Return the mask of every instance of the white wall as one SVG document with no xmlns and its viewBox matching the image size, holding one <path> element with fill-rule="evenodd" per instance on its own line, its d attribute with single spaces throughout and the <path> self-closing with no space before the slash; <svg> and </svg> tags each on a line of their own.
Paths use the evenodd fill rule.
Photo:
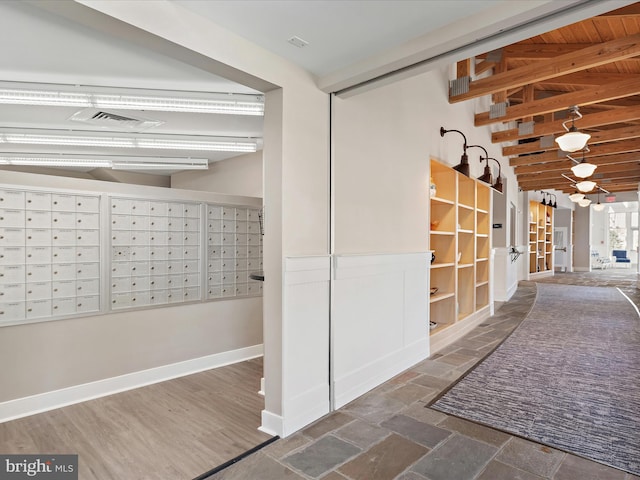
<svg viewBox="0 0 640 480">
<path fill-rule="evenodd" d="M 171 187 L 187 189 L 257 197 L 263 197 L 263 154 L 261 150 L 256 152 L 212 163 L 207 171 L 187 171 L 171 175 Z"/>
<path fill-rule="evenodd" d="M 0 369 L 0 403 L 12 400 L 137 372 L 262 344 L 262 298 L 254 297 L 97 315 L 37 323 L 4 327 L 0 329 L 0 363 L 12 367 Z M 245 205 L 257 207 L 261 205 L 261 199 L 255 198 L 132 185 L 13 172 L 2 172 L 1 183 L 10 185 L 92 192 L 150 196 L 165 199 L 206 201 Z"/>
</svg>

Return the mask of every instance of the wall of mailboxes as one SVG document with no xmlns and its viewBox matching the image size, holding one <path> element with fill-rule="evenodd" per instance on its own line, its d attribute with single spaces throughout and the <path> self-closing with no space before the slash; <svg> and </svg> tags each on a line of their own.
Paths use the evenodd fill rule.
<svg viewBox="0 0 640 480">
<path fill-rule="evenodd" d="M 262 270 L 263 255 L 259 208 L 195 202 L 153 200 L 131 196 L 97 195 L 22 189 L 0 186 L 0 326 L 136 308 L 160 307 L 180 303 L 262 295 L 262 283 L 249 278 L 250 273 Z"/>
</svg>

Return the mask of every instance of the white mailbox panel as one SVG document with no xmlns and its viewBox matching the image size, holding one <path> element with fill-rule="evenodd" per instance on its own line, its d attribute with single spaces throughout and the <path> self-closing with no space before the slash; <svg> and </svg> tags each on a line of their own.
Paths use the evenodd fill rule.
<svg viewBox="0 0 640 480">
<path fill-rule="evenodd" d="M 76 298 L 54 298 L 52 302 L 52 310 L 53 315 L 68 315 L 76 313 Z"/>
<path fill-rule="evenodd" d="M 16 321 L 25 319 L 25 302 L 0 302 L 0 323 Z"/>
<path fill-rule="evenodd" d="M 154 232 L 167 231 L 168 229 L 169 220 L 168 217 L 152 217 L 149 221 L 149 227 L 150 231 Z"/>
<path fill-rule="evenodd" d="M 98 277 L 93 279 L 82 279 L 76 280 L 76 289 L 77 295 L 98 295 L 100 288 L 100 283 Z"/>
<path fill-rule="evenodd" d="M 76 296 L 76 280 L 67 280 L 65 281 L 56 281 L 52 282 L 52 298 L 72 297 Z"/>
<path fill-rule="evenodd" d="M 36 264 L 34 265 L 27 265 L 26 272 L 26 278 L 27 282 L 34 281 L 42 281 L 47 280 L 51 278 L 52 268 L 51 264 Z"/>
<path fill-rule="evenodd" d="M 50 244 L 54 246 L 76 246 L 76 231 L 71 229 L 52 229 L 49 236 L 50 238 Z M 34 237 L 39 236 L 46 237 L 44 236 L 50 232 L 47 230 L 32 230 L 33 233 L 27 235 L 29 236 L 33 235 Z M 38 232 L 44 232 L 41 236 Z"/>
<path fill-rule="evenodd" d="M 95 246 L 76 246 L 76 257 L 78 262 L 99 262 L 100 258 L 100 254 L 99 247 Z"/>
<path fill-rule="evenodd" d="M 6 190 L 2 189 L 0 192 L 0 208 L 16 208 L 20 209 L 24 208 L 25 202 L 25 193 L 21 191 L 13 190 Z"/>
<path fill-rule="evenodd" d="M 18 228 L 25 228 L 25 214 L 24 210 L 18 210 L 0 209 L 0 228 L 5 228 L 9 227 Z"/>
<path fill-rule="evenodd" d="M 166 304 L 168 301 L 168 292 L 165 290 L 160 290 L 158 291 L 152 291 L 150 294 L 149 302 L 151 305 Z"/>
<path fill-rule="evenodd" d="M 25 282 L 25 278 L 26 270 L 25 265 L 0 265 L 0 284 Z"/>
<path fill-rule="evenodd" d="M 184 302 L 183 293 L 183 292 L 182 288 L 172 288 L 168 290 L 168 303 L 175 303 Z"/>
<path fill-rule="evenodd" d="M 150 286 L 150 281 L 149 277 L 131 277 L 131 289 L 133 292 L 144 291 L 149 290 Z"/>
<path fill-rule="evenodd" d="M 222 217 L 222 211 L 223 207 L 219 206 L 212 205 L 208 205 L 207 208 L 207 215 L 209 219 L 221 219 Z"/>
<path fill-rule="evenodd" d="M 150 202 L 149 210 L 149 214 L 152 216 L 167 216 L 168 212 L 168 205 L 164 202 L 157 202 L 154 201 Z"/>
<path fill-rule="evenodd" d="M 128 215 L 111 215 L 111 226 L 112 230 L 125 230 L 129 231 L 131 227 L 131 217 Z"/>
<path fill-rule="evenodd" d="M 26 200 L 25 207 L 32 210 L 44 210 L 51 211 L 51 193 L 35 192 L 26 192 L 25 196 Z"/>
<path fill-rule="evenodd" d="M 148 305 L 150 302 L 150 293 L 147 291 L 141 291 L 137 292 L 133 292 L 131 295 L 131 307 L 138 307 Z"/>
<path fill-rule="evenodd" d="M 34 247 L 28 246 L 26 249 L 26 263 L 30 264 L 37 263 L 43 263 L 51 261 L 51 247 L 46 246 L 38 246 Z"/>
<path fill-rule="evenodd" d="M 65 264 L 52 264 L 52 274 L 51 278 L 55 281 L 70 280 L 74 280 L 76 277 L 76 268 L 75 264 L 71 263 Z M 39 281 L 36 277 L 35 281 Z"/>
<path fill-rule="evenodd" d="M 135 231 L 138 230 L 148 230 L 149 228 L 149 221 L 150 223 L 149 217 L 143 216 L 136 216 L 132 215 L 131 218 L 130 222 L 131 226 L 131 229 Z"/>
<path fill-rule="evenodd" d="M 163 261 L 151 261 L 149 265 L 149 270 L 151 275 L 162 275 L 166 274 L 168 269 L 168 265 L 167 262 Z"/>
<path fill-rule="evenodd" d="M 52 315 L 51 300 L 35 300 L 26 302 L 26 316 L 28 319 L 35 318 L 46 317 Z"/>
<path fill-rule="evenodd" d="M 137 245 L 148 246 L 150 239 L 150 232 L 146 231 L 131 231 L 130 241 L 131 245 Z"/>
<path fill-rule="evenodd" d="M 117 277 L 112 279 L 111 286 L 113 292 L 117 293 L 126 292 L 131 292 L 131 277 Z"/>
<path fill-rule="evenodd" d="M 51 225 L 53 228 L 72 229 L 76 229 L 76 214 L 73 212 L 61 211 L 63 212 L 53 212 L 51 216 Z"/>
<path fill-rule="evenodd" d="M 111 276 L 113 277 L 130 276 L 130 267 L 129 262 L 112 262 L 111 267 Z"/>
<path fill-rule="evenodd" d="M 149 201 L 143 200 L 131 200 L 131 208 L 130 213 L 133 215 L 149 215 Z"/>
<path fill-rule="evenodd" d="M 80 196 L 76 196 L 76 212 L 80 212 L 99 213 L 99 197 Z"/>
<path fill-rule="evenodd" d="M 90 296 L 79 296 L 76 300 L 76 308 L 78 313 L 92 312 L 99 311 L 100 307 L 100 299 L 99 295 L 94 295 Z"/>
<path fill-rule="evenodd" d="M 51 196 L 52 210 L 57 211 L 62 211 L 75 212 L 76 208 L 74 195 L 58 194 L 52 194 Z"/>
<path fill-rule="evenodd" d="M 129 308 L 132 306 L 131 303 L 132 295 L 129 291 L 125 293 L 112 293 L 111 305 L 113 309 Z"/>
<path fill-rule="evenodd" d="M 76 221 L 76 228 L 81 229 L 99 229 L 99 214 L 95 213 L 75 213 Z"/>
<path fill-rule="evenodd" d="M 76 264 L 76 278 L 80 279 L 99 278 L 100 274 L 100 264 L 96 262 L 92 263 L 80 263 Z"/>
<path fill-rule="evenodd" d="M 86 245 L 92 245 L 97 246 L 100 242 L 100 230 L 81 230 L 76 231 L 77 244 Z"/>
<path fill-rule="evenodd" d="M 149 288 L 152 290 L 165 290 L 168 286 L 168 280 L 167 276 L 161 275 L 154 275 L 149 278 Z"/>
<path fill-rule="evenodd" d="M 52 249 L 52 258 L 54 262 L 67 263 L 76 261 L 76 247 L 70 246 L 64 246 L 60 247 L 54 246 Z"/>
<path fill-rule="evenodd" d="M 197 204 L 185 204 L 183 210 L 185 219 L 186 218 L 192 218 L 196 219 L 199 218 L 200 208 L 201 207 Z"/>
<path fill-rule="evenodd" d="M 25 242 L 25 230 L 20 228 L 0 228 L 0 246 L 10 246 L 23 245 Z"/>
<path fill-rule="evenodd" d="M 52 215 L 50 211 L 31 210 L 27 210 L 25 213 L 26 221 L 25 225 L 29 228 L 51 228 Z"/>
<path fill-rule="evenodd" d="M 0 288 L 0 301 L 4 302 L 11 301 L 16 301 L 24 299 L 26 291 L 25 284 L 23 283 L 16 283 L 14 284 L 3 284 Z"/>
<path fill-rule="evenodd" d="M 25 254 L 26 248 L 24 247 L 10 246 L 12 247 L 0 247 L 0 265 L 8 265 L 21 264 L 25 262 Z"/>
<path fill-rule="evenodd" d="M 115 198 L 111 198 L 111 210 L 113 214 L 124 214 L 129 215 L 131 208 L 131 200 L 127 199 Z"/>
</svg>

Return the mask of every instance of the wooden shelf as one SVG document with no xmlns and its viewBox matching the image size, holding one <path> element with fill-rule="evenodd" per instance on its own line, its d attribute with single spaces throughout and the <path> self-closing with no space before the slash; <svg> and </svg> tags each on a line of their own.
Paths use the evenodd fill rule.
<svg viewBox="0 0 640 480">
<path fill-rule="evenodd" d="M 431 269 L 436 269 L 441 268 L 452 267 L 456 264 L 452 263 L 435 263 L 431 264 Z"/>
<path fill-rule="evenodd" d="M 469 268 L 473 267 L 475 265 L 472 263 L 468 263 L 466 264 L 458 264 L 457 267 L 458 269 L 462 269 Z"/>
<path fill-rule="evenodd" d="M 482 281 L 484 282 L 480 282 L 476 283 L 476 288 L 479 287 L 486 285 L 488 285 L 489 282 L 487 281 Z"/>
<path fill-rule="evenodd" d="M 446 231 L 430 230 L 430 234 L 433 235 L 448 235 L 452 236 L 456 233 L 452 231 Z"/>
<path fill-rule="evenodd" d="M 453 297 L 456 294 L 452 292 L 448 293 L 437 293 L 433 295 L 430 295 L 430 303 L 435 303 L 442 300 Z"/>
<path fill-rule="evenodd" d="M 454 205 L 455 203 L 454 201 L 446 199 L 439 197 L 432 197 L 429 199 L 433 202 L 443 204 Z"/>
</svg>

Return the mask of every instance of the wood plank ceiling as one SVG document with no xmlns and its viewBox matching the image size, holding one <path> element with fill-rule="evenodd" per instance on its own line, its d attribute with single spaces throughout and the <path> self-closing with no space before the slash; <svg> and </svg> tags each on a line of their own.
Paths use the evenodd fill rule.
<svg viewBox="0 0 640 480">
<path fill-rule="evenodd" d="M 589 179 L 608 192 L 637 191 L 640 180 L 640 2 L 623 8 L 531 38 L 458 63 L 458 78 L 468 77 L 473 65 L 476 79 L 469 82 L 468 93 L 450 92 L 450 103 L 464 101 L 491 94 L 495 112 L 480 112 L 475 115 L 475 126 L 493 125 L 492 143 L 501 144 L 503 153 L 515 170 L 519 186 L 524 190 L 554 189 L 570 194 L 576 191 L 574 183 L 562 174 L 580 182 L 570 169 L 574 164 L 552 139 L 565 133 L 562 123 L 567 121 L 569 106 L 578 106 L 583 118 L 574 120 L 579 131 L 591 134 L 587 150 L 569 154 L 579 162 L 583 157 L 598 167 Z"/>
</svg>

